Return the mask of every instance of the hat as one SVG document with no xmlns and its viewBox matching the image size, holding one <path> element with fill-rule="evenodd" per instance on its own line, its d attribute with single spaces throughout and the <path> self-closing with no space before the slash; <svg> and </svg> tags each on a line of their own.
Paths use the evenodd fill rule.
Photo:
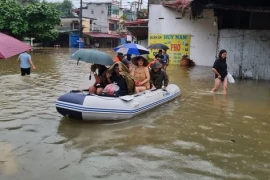
<svg viewBox="0 0 270 180">
<path fill-rule="evenodd" d="M 122 54 L 121 52 L 116 55 L 118 56 L 123 56 L 123 52 Z"/>
<path fill-rule="evenodd" d="M 157 69 L 162 68 L 162 65 L 157 61 L 155 61 L 151 66 L 152 69 Z"/>
<path fill-rule="evenodd" d="M 142 59 L 144 63 L 143 62 L 143 66 L 145 66 L 145 68 L 148 64 L 148 60 L 142 56 L 137 56 L 133 58 L 132 59 L 132 63 L 137 66 L 138 66 L 138 60 Z"/>
</svg>

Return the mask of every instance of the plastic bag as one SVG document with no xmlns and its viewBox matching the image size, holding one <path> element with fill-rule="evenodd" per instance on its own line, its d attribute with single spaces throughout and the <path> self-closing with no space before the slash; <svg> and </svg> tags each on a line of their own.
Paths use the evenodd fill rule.
<svg viewBox="0 0 270 180">
<path fill-rule="evenodd" d="M 108 95 L 114 95 L 114 93 L 120 90 L 120 87 L 117 85 L 113 83 L 111 84 L 109 84 L 104 88 L 103 93 L 106 93 Z"/>
<path fill-rule="evenodd" d="M 229 83 L 235 83 L 235 81 L 232 75 L 228 72 L 227 77 Z"/>
</svg>

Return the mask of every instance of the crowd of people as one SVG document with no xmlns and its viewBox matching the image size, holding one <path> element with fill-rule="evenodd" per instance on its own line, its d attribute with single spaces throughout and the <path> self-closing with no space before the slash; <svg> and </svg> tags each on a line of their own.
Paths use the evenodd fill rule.
<svg viewBox="0 0 270 180">
<path fill-rule="evenodd" d="M 123 55 L 122 53 L 118 53 L 116 57 L 112 66 L 108 68 L 106 66 L 98 64 L 93 64 L 91 67 L 91 71 L 94 75 L 96 82 L 89 89 L 89 93 L 92 94 L 111 96 L 121 96 L 134 94 L 139 93 L 146 90 L 153 89 L 158 89 L 162 88 L 166 89 L 169 81 L 168 76 L 166 73 L 166 68 L 168 65 L 169 60 L 169 56 L 166 54 L 166 50 L 160 50 L 151 63 L 148 63 L 148 60 L 142 56 L 137 56 L 131 59 L 131 55 Z M 98 73 L 95 71 L 98 70 Z"/>
<path fill-rule="evenodd" d="M 120 96 L 137 93 L 153 88 L 158 89 L 167 87 L 169 81 L 168 76 L 166 73 L 166 69 L 169 64 L 169 55 L 167 54 L 165 49 L 158 51 L 153 60 L 149 63 L 143 56 L 139 56 L 132 58 L 130 54 L 124 56 L 122 53 L 118 53 L 113 65 L 109 68 L 103 65 L 95 64 L 91 65 L 91 71 L 94 75 L 96 81 L 95 81 L 94 85 L 89 88 L 89 94 L 96 94 L 101 95 L 103 94 L 116 96 Z M 226 50 L 221 50 L 218 57 L 213 66 L 212 69 L 215 75 L 215 83 L 214 87 L 210 92 L 217 92 L 222 83 L 223 89 L 223 94 L 227 94 L 227 77 L 228 73 L 227 64 L 226 60 L 227 54 Z M 27 50 L 26 52 L 19 54 L 18 61 L 20 62 L 21 76 L 30 75 L 31 71 L 31 66 L 36 69 L 32 61 L 31 56 Z M 110 91 L 109 87 L 118 88 L 118 91 Z M 98 68 L 98 73 L 95 72 Z"/>
</svg>

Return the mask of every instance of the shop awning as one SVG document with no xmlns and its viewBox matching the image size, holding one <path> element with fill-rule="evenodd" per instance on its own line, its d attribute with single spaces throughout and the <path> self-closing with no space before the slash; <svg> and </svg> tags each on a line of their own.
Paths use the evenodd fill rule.
<svg viewBox="0 0 270 180">
<path fill-rule="evenodd" d="M 115 35 L 106 33 L 99 33 L 87 32 L 83 34 L 88 35 L 92 37 L 99 38 L 109 38 L 120 39 L 120 36 L 119 35 Z"/>
</svg>

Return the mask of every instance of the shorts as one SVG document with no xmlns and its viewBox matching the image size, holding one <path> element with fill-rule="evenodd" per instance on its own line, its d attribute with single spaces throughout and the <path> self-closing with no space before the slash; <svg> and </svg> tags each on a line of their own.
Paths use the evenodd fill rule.
<svg viewBox="0 0 270 180">
<path fill-rule="evenodd" d="M 31 74 L 30 68 L 21 68 L 21 76 L 30 75 L 30 72 Z"/>
</svg>

